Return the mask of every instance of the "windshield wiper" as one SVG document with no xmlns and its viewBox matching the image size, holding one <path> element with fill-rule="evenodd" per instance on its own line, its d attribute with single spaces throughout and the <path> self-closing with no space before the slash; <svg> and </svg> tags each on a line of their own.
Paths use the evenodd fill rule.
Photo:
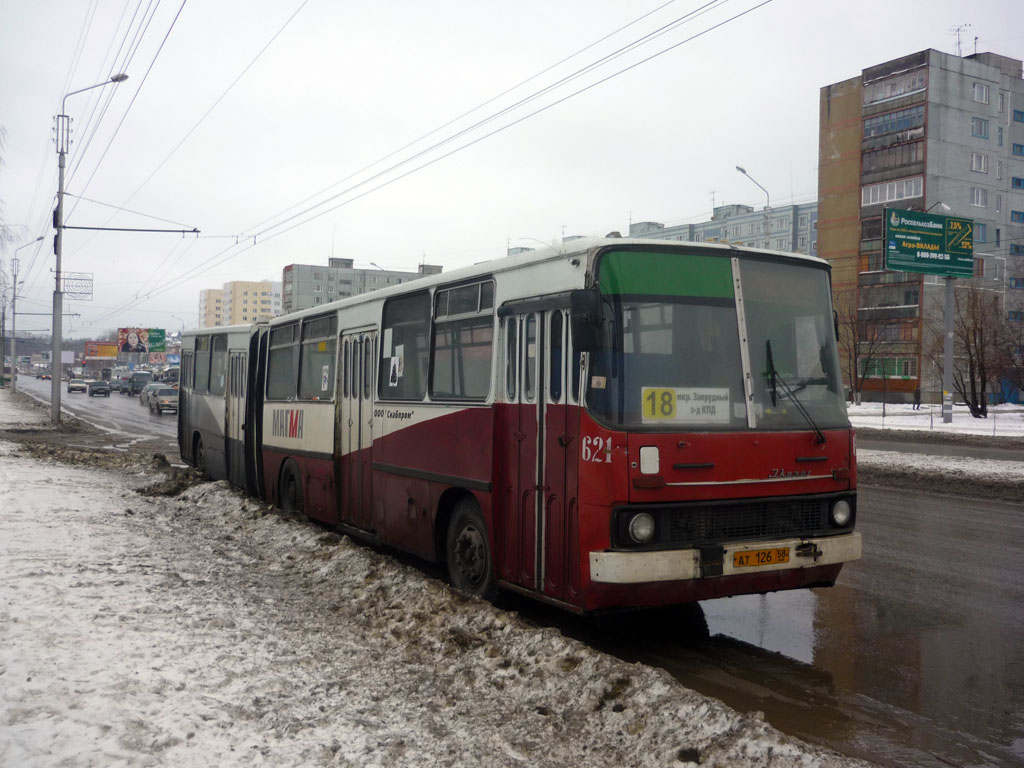
<svg viewBox="0 0 1024 768">
<path fill-rule="evenodd" d="M 826 442 L 825 436 L 797 396 L 794 391 L 778 373 L 774 366 L 771 342 L 768 338 L 766 345 L 768 370 L 765 375 L 769 380 L 771 399 L 774 408 L 777 404 L 777 385 L 781 385 L 784 392 L 792 402 L 802 416 L 815 432 L 817 443 L 822 444 Z M 804 389 L 806 384 L 799 388 Z"/>
</svg>

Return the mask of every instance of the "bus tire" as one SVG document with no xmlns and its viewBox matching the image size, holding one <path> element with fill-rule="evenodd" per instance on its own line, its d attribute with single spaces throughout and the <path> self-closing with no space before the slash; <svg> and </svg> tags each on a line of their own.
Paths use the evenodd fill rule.
<svg viewBox="0 0 1024 768">
<path fill-rule="evenodd" d="M 194 456 L 195 467 L 203 478 L 207 478 L 207 472 L 205 452 L 202 439 L 200 436 L 196 436 L 194 445 L 193 458 Z"/>
<path fill-rule="evenodd" d="M 284 512 L 295 514 L 303 514 L 303 504 L 301 478 L 299 470 L 291 460 L 285 462 L 282 468 L 280 483 L 278 489 L 278 505 Z"/>
<path fill-rule="evenodd" d="M 451 516 L 446 537 L 446 558 L 450 582 L 457 590 L 492 601 L 497 595 L 497 587 L 493 571 L 487 530 L 477 502 L 473 497 L 467 496 L 457 502 Z"/>
</svg>

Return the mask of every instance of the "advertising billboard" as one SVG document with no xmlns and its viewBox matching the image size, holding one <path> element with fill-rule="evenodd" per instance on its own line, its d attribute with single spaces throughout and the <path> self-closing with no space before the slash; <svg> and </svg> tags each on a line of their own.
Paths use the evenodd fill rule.
<svg viewBox="0 0 1024 768">
<path fill-rule="evenodd" d="M 969 278 L 973 276 L 973 220 L 899 209 L 886 209 L 885 217 L 886 268 L 890 270 Z"/>
<path fill-rule="evenodd" d="M 166 338 L 164 329 L 126 328 L 118 328 L 118 351 L 128 353 L 166 352 Z"/>
<path fill-rule="evenodd" d="M 118 344 L 114 342 L 88 341 L 85 344 L 85 358 L 116 358 L 118 353 Z"/>
</svg>

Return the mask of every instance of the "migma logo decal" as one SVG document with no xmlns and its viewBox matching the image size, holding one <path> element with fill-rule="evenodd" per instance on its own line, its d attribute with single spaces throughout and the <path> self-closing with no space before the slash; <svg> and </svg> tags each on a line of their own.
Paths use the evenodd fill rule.
<svg viewBox="0 0 1024 768">
<path fill-rule="evenodd" d="M 273 411 L 272 424 L 272 435 L 276 437 L 296 438 L 301 439 L 303 436 L 303 411 L 291 409 L 276 409 Z"/>
</svg>

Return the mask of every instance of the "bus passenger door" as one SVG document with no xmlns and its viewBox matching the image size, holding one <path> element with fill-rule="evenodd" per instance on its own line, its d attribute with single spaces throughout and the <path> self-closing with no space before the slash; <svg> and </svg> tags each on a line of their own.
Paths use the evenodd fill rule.
<svg viewBox="0 0 1024 768">
<path fill-rule="evenodd" d="M 543 377 L 538 390 L 542 398 L 541 456 L 542 460 L 542 493 L 541 522 L 539 526 L 542 588 L 544 594 L 557 599 L 573 601 L 578 595 L 578 513 L 576 499 L 576 464 L 579 416 L 577 406 L 579 383 L 578 361 L 571 351 L 568 317 L 564 309 L 546 312 L 542 350 L 544 356 Z"/>
<path fill-rule="evenodd" d="M 245 403 L 247 362 L 247 351 L 229 350 L 228 379 L 225 392 L 226 398 L 225 411 L 227 450 L 227 478 L 233 486 L 246 489 L 245 442 Z"/>
<path fill-rule="evenodd" d="M 374 361 L 376 333 L 372 331 L 343 332 L 341 340 L 342 362 L 340 367 L 341 382 L 336 430 L 336 461 L 340 466 L 341 484 L 339 498 L 340 518 L 342 522 L 367 530 L 372 530 L 372 471 L 373 413 Z"/>
<path fill-rule="evenodd" d="M 540 313 L 533 312 L 507 316 L 503 322 L 503 347 L 505 359 L 505 411 L 501 433 L 504 470 L 501 490 L 500 519 L 495 522 L 499 538 L 497 557 L 501 579 L 531 589 L 537 589 L 538 454 L 539 410 L 538 396 L 539 338 Z"/>
</svg>

